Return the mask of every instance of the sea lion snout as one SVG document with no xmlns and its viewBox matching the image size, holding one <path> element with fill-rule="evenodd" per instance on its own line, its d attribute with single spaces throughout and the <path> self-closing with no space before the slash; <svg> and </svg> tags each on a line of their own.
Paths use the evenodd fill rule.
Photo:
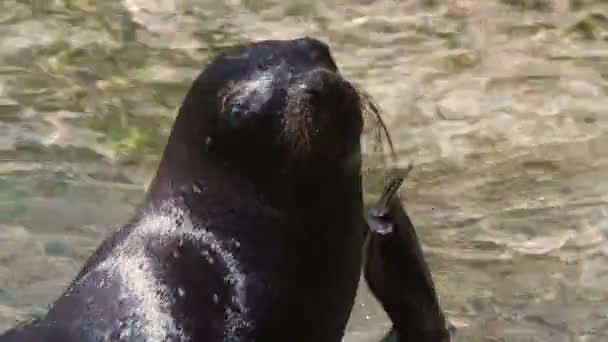
<svg viewBox="0 0 608 342">
<path fill-rule="evenodd" d="M 345 80 L 335 71 L 322 68 L 316 68 L 297 76 L 292 83 L 289 93 L 291 97 L 289 101 L 300 101 L 320 112 L 333 112 L 337 114 L 344 113 L 344 115 L 356 116 L 360 114 L 360 102 L 358 93 L 350 83 Z"/>
<path fill-rule="evenodd" d="M 363 124 L 361 109 L 361 101 L 358 93 L 350 83 L 342 78 L 338 71 L 322 68 L 315 68 L 296 76 L 290 85 L 288 92 L 287 108 L 285 113 L 286 131 L 293 147 L 301 152 L 320 154 L 330 158 L 341 158 L 357 147 Z"/>
<path fill-rule="evenodd" d="M 306 74 L 297 86 L 301 89 L 303 93 L 315 98 L 319 98 L 321 99 L 328 96 L 332 85 L 336 82 L 336 78 L 334 75 L 334 73 L 324 69 L 316 69 Z"/>
</svg>

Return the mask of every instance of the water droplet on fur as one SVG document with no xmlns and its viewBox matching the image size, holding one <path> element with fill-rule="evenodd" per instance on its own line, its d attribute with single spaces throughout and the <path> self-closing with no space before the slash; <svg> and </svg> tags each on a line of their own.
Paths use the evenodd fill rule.
<svg viewBox="0 0 608 342">
<path fill-rule="evenodd" d="M 211 145 L 212 141 L 212 138 L 208 136 L 205 140 L 205 144 L 208 146 Z"/>
<path fill-rule="evenodd" d="M 184 297 L 186 293 L 185 289 L 181 288 L 183 287 L 178 287 L 178 289 L 177 289 L 179 297 Z"/>
<path fill-rule="evenodd" d="M 172 254 L 173 258 L 178 259 L 180 256 L 179 252 L 176 250 L 172 252 Z"/>
<path fill-rule="evenodd" d="M 212 299 L 215 304 L 218 304 L 219 302 L 219 298 L 218 294 L 213 294 Z"/>
</svg>

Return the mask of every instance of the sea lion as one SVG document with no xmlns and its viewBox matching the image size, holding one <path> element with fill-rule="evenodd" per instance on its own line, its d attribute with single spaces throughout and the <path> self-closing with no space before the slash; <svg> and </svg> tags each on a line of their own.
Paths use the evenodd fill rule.
<svg viewBox="0 0 608 342">
<path fill-rule="evenodd" d="M 45 316 L 19 325 L 0 336 L 1 342 L 176 341 L 205 342 L 228 341 L 272 342 L 276 341 L 339 342 L 350 314 L 360 274 L 364 227 L 362 199 L 360 138 L 363 124 L 361 98 L 355 88 L 342 77 L 327 45 L 315 39 L 261 41 L 231 48 L 212 60 L 194 82 L 181 105 L 157 171 L 141 208 L 129 223 L 120 228 L 101 244 L 63 294 L 53 303 Z"/>
<path fill-rule="evenodd" d="M 372 293 L 379 301 L 393 323 L 393 327 L 382 341 L 387 342 L 450 342 L 452 326 L 450 327 L 439 304 L 435 288 L 429 268 L 426 262 L 414 227 L 398 196 L 398 191 L 405 176 L 394 178 L 388 183 L 377 204 L 368 211 L 367 219 L 369 230 L 366 237 L 364 253 L 364 277 Z M 406 174 L 413 168 L 410 164 Z"/>
</svg>

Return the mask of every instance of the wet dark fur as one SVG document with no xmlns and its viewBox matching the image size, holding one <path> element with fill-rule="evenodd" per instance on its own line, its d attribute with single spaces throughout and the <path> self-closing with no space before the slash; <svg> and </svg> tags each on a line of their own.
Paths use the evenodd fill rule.
<svg viewBox="0 0 608 342">
<path fill-rule="evenodd" d="M 24 323 L 0 336 L 0 341 L 86 342 L 91 341 L 272 341 L 337 342 L 341 340 L 353 303 L 360 272 L 364 225 L 362 211 L 360 136 L 363 122 L 360 97 L 354 87 L 341 77 L 327 47 L 313 38 L 288 41 L 264 41 L 234 48 L 216 58 L 195 81 L 182 104 L 156 175 L 141 211 L 131 221 L 108 238 L 91 257 L 67 290 L 51 306 L 47 315 L 31 322 Z"/>
<path fill-rule="evenodd" d="M 450 342 L 450 334 L 447 321 L 440 307 L 430 271 L 425 259 L 414 227 L 397 194 L 403 178 L 397 178 L 388 184 L 377 205 L 369 210 L 368 215 L 369 231 L 366 238 L 365 249 L 364 274 L 370 289 L 380 302 L 393 323 L 393 327 L 382 342 Z"/>
</svg>

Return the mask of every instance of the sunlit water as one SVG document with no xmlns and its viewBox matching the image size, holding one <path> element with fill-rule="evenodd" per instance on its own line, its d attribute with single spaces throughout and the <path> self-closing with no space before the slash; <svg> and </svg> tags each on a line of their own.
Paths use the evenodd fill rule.
<svg viewBox="0 0 608 342">
<path fill-rule="evenodd" d="M 425 247 L 444 309 L 457 329 L 458 341 L 607 341 L 608 330 L 608 5 L 605 1 L 409 0 L 308 1 L 234 0 L 217 1 L 108 0 L 0 0 L 0 330 L 44 309 L 63 289 L 104 236 L 134 212 L 161 151 L 175 111 L 195 75 L 218 48 L 240 41 L 310 35 L 328 41 L 344 74 L 372 94 L 382 108 L 400 157 L 399 168 L 412 161 L 416 164 L 402 194 Z M 345 340 L 376 342 L 388 325 L 385 316 L 363 286 Z M 380 177 L 371 171 L 367 180 L 368 195 L 378 191 Z"/>
</svg>

